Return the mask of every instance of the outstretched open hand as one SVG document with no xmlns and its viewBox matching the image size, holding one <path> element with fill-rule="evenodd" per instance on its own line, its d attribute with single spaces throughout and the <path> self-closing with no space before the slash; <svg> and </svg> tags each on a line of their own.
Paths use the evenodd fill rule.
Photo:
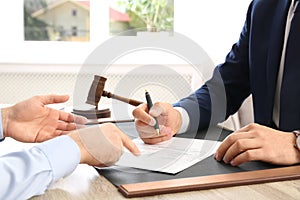
<svg viewBox="0 0 300 200">
<path fill-rule="evenodd" d="M 61 103 L 65 102 L 69 99 L 69 95 L 46 95 L 42 96 L 36 96 L 10 107 L 2 109 L 2 121 L 4 136 L 6 137 L 10 137 L 22 142 L 41 142 L 55 137 L 60 135 L 65 134 L 69 131 L 76 129 L 76 124 L 84 124 L 88 121 L 85 118 L 73 115 L 73 114 L 51 108 L 46 106 L 48 104 Z"/>
</svg>

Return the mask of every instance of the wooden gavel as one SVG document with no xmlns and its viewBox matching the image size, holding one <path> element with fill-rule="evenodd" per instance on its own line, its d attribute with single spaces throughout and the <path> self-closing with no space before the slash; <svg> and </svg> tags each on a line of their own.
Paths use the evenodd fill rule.
<svg viewBox="0 0 300 200">
<path fill-rule="evenodd" d="M 90 89 L 88 95 L 86 103 L 96 106 L 96 108 L 98 108 L 98 104 L 102 96 L 118 100 L 129 104 L 135 106 L 137 106 L 143 103 L 143 102 L 132 99 L 127 98 L 113 94 L 110 92 L 104 91 L 105 81 L 106 83 L 107 78 L 101 76 L 95 75 Z"/>
</svg>

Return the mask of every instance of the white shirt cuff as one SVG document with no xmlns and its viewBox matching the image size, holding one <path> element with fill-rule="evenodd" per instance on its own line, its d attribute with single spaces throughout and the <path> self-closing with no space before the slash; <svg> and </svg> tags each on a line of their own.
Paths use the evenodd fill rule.
<svg viewBox="0 0 300 200">
<path fill-rule="evenodd" d="M 176 109 L 181 115 L 182 123 L 180 129 L 177 134 L 180 134 L 188 131 L 190 124 L 190 120 L 189 116 L 187 112 L 184 108 L 180 107 L 174 107 L 174 109 Z"/>
<path fill-rule="evenodd" d="M 4 137 L 2 123 L 2 109 L 0 109 L 0 142 L 4 140 Z"/>
</svg>

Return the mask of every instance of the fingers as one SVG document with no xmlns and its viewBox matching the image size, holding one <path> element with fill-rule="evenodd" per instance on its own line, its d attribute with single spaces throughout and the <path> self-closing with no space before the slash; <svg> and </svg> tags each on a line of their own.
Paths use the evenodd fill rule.
<svg viewBox="0 0 300 200">
<path fill-rule="evenodd" d="M 59 120 L 67 122 L 74 122 L 75 120 L 75 118 L 73 114 L 62 111 L 59 111 Z"/>
<path fill-rule="evenodd" d="M 55 133 L 56 136 L 66 135 L 70 133 L 70 131 L 56 130 Z"/>
<path fill-rule="evenodd" d="M 61 103 L 66 102 L 69 98 L 69 96 L 67 95 L 57 95 L 53 94 L 51 95 L 47 95 L 39 96 L 39 97 L 41 101 L 44 105 L 49 104 L 57 103 Z"/>
<path fill-rule="evenodd" d="M 113 153 L 114 150 L 115 151 L 120 152 L 119 156 L 121 156 L 123 151 L 123 148 L 124 146 L 131 152 L 135 155 L 140 155 L 140 152 L 138 148 L 132 140 L 116 126 L 114 124 L 110 123 L 105 123 L 98 126 L 101 128 L 100 134 L 101 132 L 106 139 L 107 142 L 108 140 L 110 144 L 111 152 L 109 153 Z M 109 151 L 109 149 L 105 150 L 108 151 Z M 111 148 L 112 146 L 115 148 Z"/>
<path fill-rule="evenodd" d="M 134 142 L 125 134 L 121 132 L 120 135 L 123 145 L 132 153 L 137 156 L 141 154 L 140 150 L 138 148 Z"/>
<path fill-rule="evenodd" d="M 169 126 L 164 126 L 167 119 L 166 116 L 166 109 L 168 109 L 168 105 L 164 103 L 159 102 L 154 104 L 150 111 L 150 114 L 147 113 L 148 109 L 146 104 L 143 104 L 137 108 L 133 111 L 133 116 L 137 119 L 135 122 L 136 128 L 139 133 L 140 136 L 145 143 L 149 144 L 153 144 L 161 142 L 169 139 L 175 134 Z M 158 135 L 153 126 L 157 123 L 156 122 L 152 116 L 157 117 L 157 118 L 160 123 L 159 128 L 160 126 L 160 134 Z"/>
<path fill-rule="evenodd" d="M 226 138 L 219 147 L 215 154 L 215 159 L 219 161 L 223 160 L 225 163 L 229 163 L 234 166 L 242 164 L 246 162 L 258 160 L 262 161 L 266 161 L 270 160 L 264 155 L 268 155 L 272 151 L 274 151 L 274 142 L 270 145 L 271 142 L 266 142 L 266 138 L 270 139 L 271 138 L 269 134 L 276 138 L 274 133 L 268 131 L 275 131 L 265 126 L 253 123 L 246 126 L 235 132 Z"/>
<path fill-rule="evenodd" d="M 152 117 L 147 113 L 148 109 L 146 104 L 142 104 L 139 106 L 135 109 L 134 108 L 132 115 L 133 113 L 134 118 L 141 121 L 142 122 L 151 126 L 154 126 L 156 122 L 154 118 Z"/>
<path fill-rule="evenodd" d="M 166 112 L 165 105 L 164 107 L 163 103 L 159 102 L 156 102 L 150 110 L 149 113 L 151 116 L 157 117 L 164 114 Z"/>
<path fill-rule="evenodd" d="M 69 113 L 63 111 L 59 111 L 59 120 L 67 122 L 73 122 L 79 124 L 86 124 L 88 122 L 87 118 L 80 116 Z"/>
<path fill-rule="evenodd" d="M 74 122 L 75 123 L 80 125 L 81 124 L 82 125 L 87 124 L 88 120 L 86 117 L 80 116 L 74 114 L 70 114 L 73 116 Z"/>
<path fill-rule="evenodd" d="M 145 138 L 152 137 L 157 134 L 153 126 L 149 126 L 149 125 L 144 123 L 144 122 L 137 120 L 136 122 L 135 120 L 135 124 L 137 131 L 138 131 L 141 138 Z"/>
<path fill-rule="evenodd" d="M 49 104 L 61 103 L 66 102 L 69 98 L 69 96 L 67 95 L 56 95 L 52 94 L 54 95 L 49 95 L 39 96 L 40 100 L 44 105 Z M 69 113 L 61 111 L 59 111 L 59 120 L 65 121 L 68 122 L 73 122 L 79 124 L 86 124 L 87 122 L 87 118 Z"/>
<path fill-rule="evenodd" d="M 85 127 L 84 125 L 80 125 L 79 123 L 79 125 L 74 123 L 68 123 L 63 121 L 59 121 L 57 126 L 57 130 L 66 131 L 70 131 Z"/>
<path fill-rule="evenodd" d="M 243 155 L 248 155 L 248 153 L 247 152 L 251 150 L 260 148 L 260 145 L 253 139 L 243 139 L 236 141 L 234 144 L 229 147 L 224 156 L 223 161 L 228 164 L 229 163 L 231 163 L 233 159 L 239 156 Z M 242 160 L 241 158 L 239 163 L 243 163 L 251 160 L 248 160 L 250 157 L 248 156 L 242 156 Z M 244 157 L 245 157 L 244 160 L 243 157 Z M 246 159 L 247 157 L 248 159 Z"/>
<path fill-rule="evenodd" d="M 162 137 L 168 135 L 169 135 L 173 136 L 174 134 L 171 128 L 167 127 L 163 125 L 161 125 L 159 126 L 160 132 L 159 136 L 153 126 L 150 126 L 140 121 L 135 121 L 135 125 L 138 132 L 139 132 L 139 136 L 143 139 L 153 138 Z M 158 141 L 160 141 L 159 139 Z"/>
<path fill-rule="evenodd" d="M 233 166 L 237 166 L 247 162 L 258 160 L 263 160 L 261 159 L 265 156 L 264 155 L 261 149 L 250 149 L 252 150 L 248 150 L 238 155 L 233 159 L 230 162 L 231 165 Z"/>
<path fill-rule="evenodd" d="M 68 123 L 64 122 L 60 121 L 62 122 L 58 122 L 57 129 L 57 130 L 61 130 L 68 131 L 74 130 L 76 129 L 76 125 L 72 123 Z"/>
<path fill-rule="evenodd" d="M 215 156 L 216 160 L 221 161 L 225 155 L 225 154 L 227 151 L 237 140 L 249 138 L 249 134 L 242 132 L 238 132 L 240 133 L 235 132 L 228 136 L 221 144 L 215 154 Z"/>
<path fill-rule="evenodd" d="M 143 143 L 150 144 L 155 144 L 165 141 L 170 140 L 173 136 L 173 134 L 167 134 L 165 135 L 161 135 L 157 137 L 147 138 L 140 138 L 145 142 Z"/>
</svg>

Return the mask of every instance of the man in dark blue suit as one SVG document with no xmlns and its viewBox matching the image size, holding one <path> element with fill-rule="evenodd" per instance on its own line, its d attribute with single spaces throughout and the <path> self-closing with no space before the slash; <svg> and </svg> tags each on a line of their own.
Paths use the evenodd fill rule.
<svg viewBox="0 0 300 200">
<path fill-rule="evenodd" d="M 275 164 L 286 165 L 300 163 L 300 138 L 297 139 L 300 126 L 300 85 L 299 81 L 300 73 L 300 37 L 300 6 L 297 0 L 253 0 L 249 7 L 246 20 L 238 42 L 234 44 L 224 63 L 217 66 L 214 71 L 212 78 L 191 95 L 181 100 L 173 105 L 159 102 L 152 107 L 149 114 L 146 105 L 142 105 L 132 112 L 136 119 L 136 126 L 141 138 L 146 143 L 152 144 L 167 140 L 177 133 L 201 129 L 221 122 L 238 110 L 244 100 L 251 94 L 253 95 L 254 117 L 255 123 L 246 126 L 235 132 L 225 139 L 215 154 L 215 159 L 235 166 L 249 161 L 258 160 Z M 152 126 L 156 123 L 153 117 L 157 117 L 160 125 L 160 135 L 158 136 Z"/>
</svg>

